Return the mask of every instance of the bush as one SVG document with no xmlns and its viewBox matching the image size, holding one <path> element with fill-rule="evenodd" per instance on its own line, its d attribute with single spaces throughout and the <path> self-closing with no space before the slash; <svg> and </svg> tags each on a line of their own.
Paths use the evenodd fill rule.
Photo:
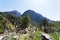
<svg viewBox="0 0 60 40">
<path fill-rule="evenodd" d="M 16 38 L 8 37 L 7 40 L 16 40 Z"/>
<path fill-rule="evenodd" d="M 3 25 L 0 21 L 0 33 L 3 33 L 4 29 L 3 30 Z"/>
<path fill-rule="evenodd" d="M 41 35 L 40 31 L 36 31 L 34 34 L 34 38 L 32 39 L 37 40 L 41 40 Z"/>
<path fill-rule="evenodd" d="M 60 37 L 58 33 L 56 33 L 58 32 L 54 33 L 51 35 L 54 40 L 60 40 Z"/>
</svg>

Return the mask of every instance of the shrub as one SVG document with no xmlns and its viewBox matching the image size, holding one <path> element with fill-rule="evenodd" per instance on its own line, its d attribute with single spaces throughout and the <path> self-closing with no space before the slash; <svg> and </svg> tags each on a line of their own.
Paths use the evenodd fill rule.
<svg viewBox="0 0 60 40">
<path fill-rule="evenodd" d="M 58 33 L 56 33 L 58 32 L 54 33 L 51 35 L 54 40 L 60 40 L 60 37 Z"/>
<path fill-rule="evenodd" d="M 8 37 L 7 40 L 16 40 L 16 38 Z"/>
</svg>

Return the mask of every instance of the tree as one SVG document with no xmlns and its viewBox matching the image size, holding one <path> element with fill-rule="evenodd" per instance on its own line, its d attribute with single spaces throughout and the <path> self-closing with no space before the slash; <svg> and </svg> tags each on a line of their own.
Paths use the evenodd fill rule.
<svg viewBox="0 0 60 40">
<path fill-rule="evenodd" d="M 4 33 L 2 32 L 4 31 L 2 22 L 0 22 L 0 33 Z"/>
<path fill-rule="evenodd" d="M 44 17 L 41 23 L 40 22 L 40 27 L 41 27 L 43 31 L 47 33 L 48 27 L 48 20 L 45 18 Z"/>
<path fill-rule="evenodd" d="M 29 26 L 30 22 L 30 18 L 28 14 L 24 14 L 22 18 L 21 19 L 21 23 L 20 28 L 23 29 L 27 28 Z"/>
<path fill-rule="evenodd" d="M 49 21 L 45 18 L 44 17 L 41 23 L 40 22 L 40 27 L 44 32 L 48 33 L 49 32 L 53 32 L 55 30 L 51 28 L 54 28 L 55 24 L 54 26 L 53 22 L 47 22 Z"/>
<path fill-rule="evenodd" d="M 48 23 L 49 28 L 49 32 L 54 32 L 55 23 L 54 25 L 53 22 L 49 22 L 51 23 Z"/>
<path fill-rule="evenodd" d="M 3 18 L 0 14 L 0 33 L 3 33 L 4 30 L 2 21 L 3 19 Z"/>
</svg>

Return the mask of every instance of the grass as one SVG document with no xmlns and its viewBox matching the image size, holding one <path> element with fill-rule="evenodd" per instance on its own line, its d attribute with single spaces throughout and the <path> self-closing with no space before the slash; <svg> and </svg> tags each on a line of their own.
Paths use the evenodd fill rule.
<svg viewBox="0 0 60 40">
<path fill-rule="evenodd" d="M 16 40 L 16 38 L 8 37 L 7 40 Z"/>
<path fill-rule="evenodd" d="M 41 40 L 41 32 L 39 31 L 37 31 L 34 33 L 35 37 L 34 35 L 34 40 Z"/>
<path fill-rule="evenodd" d="M 37 32 L 33 33 L 33 35 L 31 34 L 30 36 L 29 34 L 25 36 L 24 40 L 37 40 L 41 40 L 41 32 L 39 31 L 35 31 Z M 30 39 L 30 38 L 31 38 L 32 39 Z"/>
<path fill-rule="evenodd" d="M 54 33 L 51 35 L 54 40 L 60 40 L 60 36 L 59 33 L 55 32 L 57 33 Z"/>
</svg>

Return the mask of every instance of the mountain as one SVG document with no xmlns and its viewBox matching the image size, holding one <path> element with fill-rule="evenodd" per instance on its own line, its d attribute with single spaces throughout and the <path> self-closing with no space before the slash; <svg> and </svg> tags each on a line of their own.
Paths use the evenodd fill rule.
<svg viewBox="0 0 60 40">
<path fill-rule="evenodd" d="M 46 18 L 48 21 L 52 21 L 49 19 L 43 16 L 41 14 L 35 12 L 35 11 L 32 10 L 28 10 L 24 12 L 23 14 L 22 14 L 19 12 L 17 10 L 9 11 L 9 12 L 2 12 L 5 13 L 5 14 L 2 15 L 6 15 L 6 13 L 8 13 L 8 14 L 12 15 L 13 18 L 16 17 L 15 19 L 19 20 L 19 18 L 17 18 L 17 17 L 21 17 L 21 15 L 23 15 L 24 16 L 24 14 L 28 14 L 30 17 L 31 18 L 31 21 L 35 22 L 35 23 L 40 23 L 42 21 L 43 18 Z M 9 18 L 10 18 L 10 17 Z M 11 20 L 11 19 L 10 20 Z"/>
<path fill-rule="evenodd" d="M 20 18 L 17 16 L 11 13 L 10 15 L 10 12 L 0 12 L 0 16 L 1 15 L 10 21 L 13 25 L 17 26 L 18 25 L 19 27 L 20 23 Z"/>
<path fill-rule="evenodd" d="M 35 11 L 32 10 L 28 10 L 24 12 L 23 15 L 26 14 L 28 14 L 30 16 L 31 20 L 37 23 L 40 23 L 44 17 L 40 14 L 35 12 Z"/>
<path fill-rule="evenodd" d="M 16 10 L 11 11 L 9 13 L 13 15 L 15 15 L 19 17 L 21 14 L 21 13 Z"/>
<path fill-rule="evenodd" d="M 0 34 L 4 32 L 6 30 L 10 31 L 8 30 L 10 29 L 12 30 L 15 29 L 15 27 L 12 23 L 8 18 L 7 16 L 8 16 L 6 13 L 0 12 Z"/>
<path fill-rule="evenodd" d="M 12 29 L 12 28 L 17 28 L 17 27 L 20 27 L 21 24 L 21 21 L 22 19 L 21 18 L 22 18 L 22 16 L 24 16 L 25 14 L 28 14 L 30 17 L 32 22 L 32 25 L 35 25 L 41 22 L 43 18 L 46 18 L 49 21 L 51 20 L 41 15 L 41 14 L 35 12 L 35 11 L 32 10 L 28 10 L 24 12 L 23 14 L 20 14 L 21 13 L 15 10 L 14 11 L 9 11 L 9 12 L 0 12 L 0 32 L 4 31 L 5 28 L 7 28 L 8 29 L 11 28 Z M 6 27 L 4 28 L 4 27 Z M 3 27 L 3 28 L 2 27 Z M 4 29 L 3 29 L 4 28 Z M 1 31 L 2 30 L 2 31 Z"/>
</svg>

